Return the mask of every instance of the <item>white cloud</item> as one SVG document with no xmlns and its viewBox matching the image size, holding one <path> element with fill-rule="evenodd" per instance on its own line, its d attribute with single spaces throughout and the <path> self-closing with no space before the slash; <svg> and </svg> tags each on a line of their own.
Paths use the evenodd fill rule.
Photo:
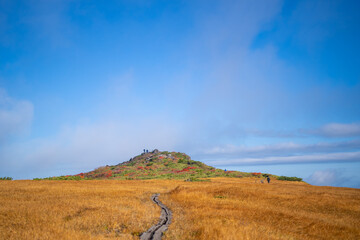
<svg viewBox="0 0 360 240">
<path fill-rule="evenodd" d="M 324 170 L 322 171 L 316 171 L 306 180 L 311 184 L 321 186 L 327 185 L 328 186 L 332 185 L 337 181 L 338 175 L 337 177 L 337 172 L 334 170 Z"/>
<path fill-rule="evenodd" d="M 276 164 L 281 164 L 304 163 L 318 163 L 341 162 L 352 162 L 350 161 L 356 162 L 360 161 L 360 152 L 343 152 L 335 153 L 313 154 L 305 155 L 283 156 L 277 156 L 254 158 L 239 158 L 221 159 L 210 161 L 208 163 L 219 166 L 230 165 L 245 165 Z"/>
<path fill-rule="evenodd" d="M 347 124 L 337 123 L 332 123 L 325 125 L 318 130 L 318 134 L 323 135 L 329 137 L 343 137 L 360 136 L 360 124 L 356 123 Z"/>
<path fill-rule="evenodd" d="M 358 188 L 359 188 L 360 184 L 360 182 L 358 179 L 357 175 L 352 173 L 347 172 L 346 169 L 336 168 L 338 169 L 332 169 L 318 170 L 312 173 L 309 177 L 305 178 L 305 181 L 311 184 L 321 186 L 349 187 Z"/>
<path fill-rule="evenodd" d="M 339 167 L 341 168 L 331 169 L 323 169 L 314 171 L 310 176 L 304 179 L 307 182 L 314 185 L 323 186 L 347 187 L 358 188 L 360 187 L 360 182 L 356 173 L 350 172 L 345 169 L 347 168 L 343 168 Z"/>
<path fill-rule="evenodd" d="M 5 142 L 11 137 L 15 135 L 20 134 L 30 126 L 33 116 L 33 106 L 31 102 L 22 100 L 19 100 L 9 97 L 4 89 L 0 89 L 0 143 Z"/>
<path fill-rule="evenodd" d="M 15 143 L 3 149 L 0 153 L 0 158 L 7 161 L 0 161 L 0 175 L 10 175 L 16 177 L 20 177 L 19 172 L 21 172 L 21 176 L 29 178 L 38 177 L 45 177 L 51 175 L 74 174 L 83 171 L 88 171 L 100 166 L 107 165 L 111 165 L 126 161 L 130 158 L 141 153 L 144 148 L 151 150 L 155 148 L 162 150 L 172 150 L 179 139 L 177 136 L 178 132 L 177 128 L 169 124 L 165 118 L 149 118 L 141 120 L 127 121 L 119 119 L 118 121 L 105 121 L 97 123 L 65 127 L 55 136 L 39 139 L 34 139 L 24 143 Z"/>
<path fill-rule="evenodd" d="M 302 155 L 310 153 L 324 153 L 350 151 L 356 151 L 360 149 L 360 140 L 350 140 L 352 141 L 329 142 L 323 142 L 308 144 L 303 144 L 292 142 L 286 142 L 273 144 L 252 146 L 240 145 L 231 145 L 231 144 L 212 147 L 213 148 L 203 148 L 202 150 L 194 152 L 197 155 L 203 158 L 208 159 L 217 158 L 220 156 L 227 157 L 231 157 L 235 158 L 239 156 L 246 157 L 262 157 L 277 156 Z"/>
<path fill-rule="evenodd" d="M 223 146 L 219 146 L 204 150 L 203 153 L 209 155 L 226 154 L 226 155 L 230 154 L 234 154 L 239 155 L 237 154 L 254 153 L 258 153 L 266 151 L 274 151 L 281 150 L 281 151 L 285 150 L 298 149 L 302 147 L 302 145 L 291 142 L 286 142 L 288 143 L 282 143 L 270 145 L 247 146 L 241 146 L 231 145 L 231 144 Z"/>
</svg>

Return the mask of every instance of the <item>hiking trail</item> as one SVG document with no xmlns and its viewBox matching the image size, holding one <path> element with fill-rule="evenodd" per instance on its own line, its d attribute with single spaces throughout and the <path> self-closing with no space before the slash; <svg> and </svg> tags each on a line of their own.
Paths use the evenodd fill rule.
<svg viewBox="0 0 360 240">
<path fill-rule="evenodd" d="M 164 231 L 166 231 L 171 222 L 172 217 L 172 213 L 163 203 L 162 204 L 158 198 L 160 194 L 158 193 L 154 194 L 151 198 L 154 203 L 158 205 L 161 209 L 161 213 L 159 222 L 151 227 L 145 232 L 140 235 L 140 240 L 161 240 Z"/>
</svg>

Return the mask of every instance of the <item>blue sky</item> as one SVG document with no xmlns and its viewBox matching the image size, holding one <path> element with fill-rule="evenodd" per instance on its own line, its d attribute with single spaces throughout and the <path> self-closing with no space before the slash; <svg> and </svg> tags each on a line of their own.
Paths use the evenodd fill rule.
<svg viewBox="0 0 360 240">
<path fill-rule="evenodd" d="M 302 177 L 312 184 L 360 188 L 357 172 L 360 168 L 360 41 L 360 3 L 356 1 L 157 1 L 49 1 L 45 0 L 21 1 L 0 0 L 0 175 L 22 179 L 84 172 L 106 164 L 117 164 L 139 153 L 145 148 L 185 152 L 193 158 L 218 167 L 249 171 L 258 171 Z"/>
</svg>

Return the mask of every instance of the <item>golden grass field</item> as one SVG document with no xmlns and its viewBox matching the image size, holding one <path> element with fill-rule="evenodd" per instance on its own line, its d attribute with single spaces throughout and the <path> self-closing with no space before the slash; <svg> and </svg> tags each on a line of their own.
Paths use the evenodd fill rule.
<svg viewBox="0 0 360 240">
<path fill-rule="evenodd" d="M 154 193 L 160 192 L 160 200 L 172 210 L 173 214 L 172 222 L 163 239 L 333 239 L 360 239 L 360 189 L 325 187 L 319 187 L 297 182 L 287 182 L 272 180 L 271 184 L 255 183 L 254 178 L 217 178 L 207 182 L 186 182 L 179 180 L 157 180 L 131 181 L 103 180 L 81 181 L 0 181 L 0 239 L 138 239 L 138 235 L 157 222 L 161 211 L 149 198 Z"/>
</svg>

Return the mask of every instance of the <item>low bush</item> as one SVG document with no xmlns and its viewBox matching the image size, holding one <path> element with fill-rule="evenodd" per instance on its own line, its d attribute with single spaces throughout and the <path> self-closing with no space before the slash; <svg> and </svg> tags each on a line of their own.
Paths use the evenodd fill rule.
<svg viewBox="0 0 360 240">
<path fill-rule="evenodd" d="M 217 195 L 213 197 L 216 198 L 225 199 L 226 197 L 227 196 Z"/>
<path fill-rule="evenodd" d="M 302 178 L 294 177 L 280 176 L 276 179 L 286 181 L 302 181 Z"/>
<path fill-rule="evenodd" d="M 178 162 L 178 163 L 182 164 L 180 163 L 185 163 L 187 162 L 183 159 L 179 159 Z"/>
<path fill-rule="evenodd" d="M 72 176 L 68 175 L 70 176 L 61 176 L 55 177 L 39 178 L 33 178 L 33 180 L 85 180 L 83 179 L 88 180 L 88 179 L 81 176 Z"/>
<path fill-rule="evenodd" d="M 184 180 L 184 181 L 189 182 L 209 182 L 212 180 L 208 179 L 200 178 L 192 176 L 191 177 Z"/>
<path fill-rule="evenodd" d="M 11 177 L 0 177 L 0 180 L 13 180 L 13 178 Z"/>
</svg>

